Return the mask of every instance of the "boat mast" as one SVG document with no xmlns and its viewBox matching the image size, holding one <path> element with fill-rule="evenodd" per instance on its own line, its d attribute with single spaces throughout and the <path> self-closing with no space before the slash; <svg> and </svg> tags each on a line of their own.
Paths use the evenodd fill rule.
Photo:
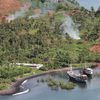
<svg viewBox="0 0 100 100">
<path fill-rule="evenodd" d="M 70 71 L 72 71 L 72 64 L 70 64 Z"/>
</svg>

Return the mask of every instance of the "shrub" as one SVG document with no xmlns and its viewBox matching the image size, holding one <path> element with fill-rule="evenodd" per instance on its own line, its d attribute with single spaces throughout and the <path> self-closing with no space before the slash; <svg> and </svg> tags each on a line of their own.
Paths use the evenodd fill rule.
<svg viewBox="0 0 100 100">
<path fill-rule="evenodd" d="M 6 85 L 4 84 L 0 84 L 0 90 L 6 89 Z"/>
</svg>

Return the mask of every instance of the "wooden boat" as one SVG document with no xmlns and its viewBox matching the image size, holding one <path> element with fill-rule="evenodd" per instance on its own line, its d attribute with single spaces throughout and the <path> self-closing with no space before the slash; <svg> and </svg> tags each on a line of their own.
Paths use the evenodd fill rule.
<svg viewBox="0 0 100 100">
<path fill-rule="evenodd" d="M 76 74 L 72 71 L 68 71 L 67 73 L 69 77 L 70 80 L 74 82 L 81 83 L 86 83 L 87 77 L 87 75 Z"/>
</svg>

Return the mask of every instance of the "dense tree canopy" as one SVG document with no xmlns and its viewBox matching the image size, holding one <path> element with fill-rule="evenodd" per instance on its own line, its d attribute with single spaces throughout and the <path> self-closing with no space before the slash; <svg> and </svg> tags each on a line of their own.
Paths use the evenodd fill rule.
<svg viewBox="0 0 100 100">
<path fill-rule="evenodd" d="M 66 4 L 59 4 L 57 10 L 54 15 L 51 16 L 53 17 L 48 17 L 50 16 L 46 15 L 43 17 L 38 18 L 34 19 L 30 19 L 27 17 L 23 18 L 19 18 L 9 23 L 3 22 L 5 23 L 0 23 L 0 64 L 22 62 L 41 63 L 42 63 L 46 66 L 53 67 L 57 66 L 59 67 L 64 66 L 70 63 L 77 63 L 89 61 L 99 59 L 99 57 L 96 58 L 96 54 L 94 58 L 92 51 L 91 53 L 89 50 L 89 47 L 94 43 L 100 43 L 100 22 L 100 16 L 97 16 L 96 13 L 98 12 L 94 12 L 93 7 L 91 10 L 93 11 L 89 11 L 83 8 L 74 8 L 76 7 L 71 8 L 70 6 L 66 6 Z M 81 40 L 74 40 L 69 37 L 68 34 L 64 35 L 62 34 L 62 30 L 60 30 L 60 26 L 62 23 L 61 21 L 62 17 L 58 12 L 62 9 L 63 7 L 63 11 L 71 12 L 72 14 L 74 11 L 74 15 L 70 17 L 72 17 L 74 21 L 78 26 L 79 27 Z M 41 1 L 44 2 L 45 0 Z M 76 13 L 75 11 L 76 9 Z"/>
</svg>

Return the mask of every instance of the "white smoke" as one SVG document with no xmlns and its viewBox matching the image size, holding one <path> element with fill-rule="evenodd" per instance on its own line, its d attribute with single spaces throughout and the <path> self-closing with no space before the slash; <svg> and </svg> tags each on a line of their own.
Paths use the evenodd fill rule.
<svg viewBox="0 0 100 100">
<path fill-rule="evenodd" d="M 66 16 L 64 20 L 62 26 L 61 24 L 61 29 L 62 29 L 64 34 L 68 33 L 69 36 L 74 39 L 80 39 L 79 35 L 79 31 L 76 26 L 71 17 L 70 16 Z"/>
<path fill-rule="evenodd" d="M 15 12 L 14 14 L 10 14 L 10 15 L 6 17 L 6 20 L 9 22 L 14 20 L 18 18 L 19 17 L 23 17 L 25 14 L 29 9 L 31 5 L 30 3 L 25 3 L 20 9 L 20 10 Z"/>
</svg>

